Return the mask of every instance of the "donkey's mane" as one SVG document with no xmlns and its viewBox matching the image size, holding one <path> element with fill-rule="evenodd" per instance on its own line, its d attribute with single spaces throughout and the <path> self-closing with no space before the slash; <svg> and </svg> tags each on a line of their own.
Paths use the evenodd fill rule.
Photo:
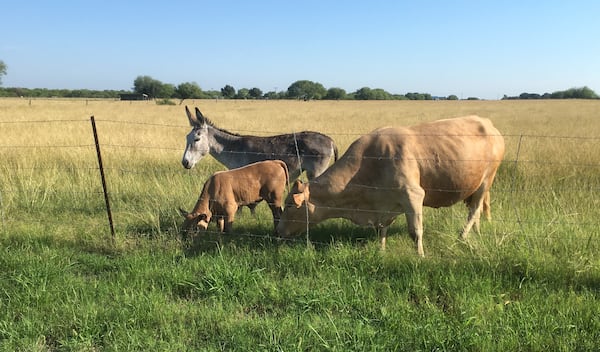
<svg viewBox="0 0 600 352">
<path fill-rule="evenodd" d="M 215 125 L 213 121 L 206 117 L 203 117 L 205 123 L 210 126 L 220 131 L 230 135 L 237 136 L 244 136 L 239 134 L 231 132 L 223 128 L 221 128 Z"/>
</svg>

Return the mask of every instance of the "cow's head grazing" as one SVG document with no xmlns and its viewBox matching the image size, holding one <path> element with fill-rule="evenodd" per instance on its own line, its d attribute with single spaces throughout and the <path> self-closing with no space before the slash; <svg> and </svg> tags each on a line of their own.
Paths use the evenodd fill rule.
<svg viewBox="0 0 600 352">
<path fill-rule="evenodd" d="M 276 233 L 284 237 L 292 236 L 292 235 L 300 233 L 306 229 L 307 222 L 311 215 L 314 214 L 315 206 L 309 201 L 310 195 L 309 185 L 299 180 L 296 180 L 286 199 L 285 208 L 276 229 Z"/>
</svg>

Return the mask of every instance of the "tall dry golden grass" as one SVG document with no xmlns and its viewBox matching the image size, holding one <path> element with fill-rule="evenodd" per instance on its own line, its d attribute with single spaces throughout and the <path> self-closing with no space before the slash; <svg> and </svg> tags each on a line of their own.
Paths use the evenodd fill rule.
<svg viewBox="0 0 600 352">
<path fill-rule="evenodd" d="M 237 133 L 246 134 L 266 135 L 305 130 L 316 130 L 332 136 L 343 150 L 358 136 L 385 125 L 407 125 L 444 118 L 474 114 L 491 119 L 497 127 L 507 138 L 508 157 L 516 152 L 519 136 L 554 137 L 558 136 L 594 138 L 600 136 L 600 101 L 567 100 L 515 101 L 290 101 L 191 100 L 184 101 L 183 105 L 157 105 L 153 102 L 133 102 L 86 100 L 50 100 L 0 99 L 0 146 L 31 144 L 39 145 L 90 144 L 91 140 L 89 116 L 95 115 L 104 143 L 120 145 L 133 145 L 183 149 L 184 137 L 189 130 L 183 106 L 197 107 L 218 126 Z M 552 141 L 539 146 L 544 149 L 550 148 L 546 154 L 554 156 L 561 153 L 561 139 L 547 138 Z M 139 124 L 126 129 L 122 124 L 111 121 Z M 156 128 L 153 124 L 166 125 L 171 128 Z M 67 120 L 63 123 L 46 123 L 54 120 Z M 535 152 L 545 154 L 542 150 Z"/>
<path fill-rule="evenodd" d="M 354 139 L 378 127 L 389 125 L 409 125 L 421 122 L 472 114 L 490 118 L 505 137 L 507 150 L 501 172 L 508 173 L 499 180 L 505 188 L 512 187 L 516 174 L 509 167 L 518 163 L 520 179 L 548 181 L 560 178 L 578 181 L 579 176 L 593 177 L 600 167 L 600 100 L 482 101 L 293 101 L 189 100 L 180 105 L 157 105 L 154 101 L 138 102 L 75 99 L 71 100 L 0 99 L 0 156 L 24 168 L 60 162 L 73 163 L 74 167 L 94 167 L 96 162 L 89 116 L 95 115 L 100 140 L 108 167 L 151 170 L 158 164 L 175 172 L 181 169 L 180 161 L 185 145 L 185 136 L 190 129 L 183 106 L 197 107 L 219 127 L 241 134 L 269 135 L 305 130 L 314 130 L 330 135 L 337 143 L 341 154 Z M 221 166 L 207 161 L 198 165 L 208 174 Z"/>
<path fill-rule="evenodd" d="M 117 170 L 124 169 L 148 172 L 158 168 L 167 169 L 175 173 L 182 170 L 180 162 L 185 145 L 185 136 L 190 129 L 183 106 L 197 107 L 219 127 L 241 134 L 269 135 L 305 130 L 314 130 L 330 135 L 337 143 L 341 153 L 359 136 L 381 126 L 392 125 L 408 125 L 445 118 L 474 114 L 491 119 L 505 137 L 507 150 L 495 189 L 514 189 L 518 181 L 521 188 L 534 188 L 544 183 L 564 182 L 567 190 L 583 187 L 592 188 L 600 163 L 600 100 L 484 101 L 294 101 L 189 100 L 180 105 L 157 105 L 154 101 L 136 102 L 97 100 L 54 100 L 0 99 L 0 157 L 26 169 L 31 166 L 50 165 L 65 163 L 78 167 L 95 167 L 96 162 L 89 116 L 95 115 L 106 166 Z M 214 162 L 206 161 L 197 165 L 202 176 L 223 167 Z M 142 193 L 149 186 L 141 184 L 139 188 Z M 125 189 L 139 187 L 124 184 Z M 513 171 L 518 163 L 518 173 Z"/>
</svg>

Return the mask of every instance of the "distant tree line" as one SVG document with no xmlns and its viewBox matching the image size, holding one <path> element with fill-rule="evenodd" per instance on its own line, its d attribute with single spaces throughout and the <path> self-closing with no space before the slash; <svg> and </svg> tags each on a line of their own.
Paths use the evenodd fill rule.
<svg viewBox="0 0 600 352">
<path fill-rule="evenodd" d="M 82 89 L 72 90 L 65 89 L 27 88 L 4 88 L 0 87 L 0 97 L 16 97 L 39 98 L 80 98 L 103 99 L 118 99 L 121 94 L 131 93 L 130 91 L 120 90 L 101 90 L 103 91 L 95 90 Z"/>
<path fill-rule="evenodd" d="M 291 84 L 286 91 L 274 91 L 264 92 L 258 88 L 241 88 L 236 90 L 232 85 L 226 85 L 219 90 L 203 91 L 196 82 L 185 82 L 176 86 L 168 83 L 164 83 L 149 76 L 139 76 L 134 80 L 132 90 L 97 90 L 81 89 L 71 90 L 67 89 L 25 88 L 0 88 L 0 97 L 16 97 L 49 98 L 55 97 L 74 98 L 119 99 L 121 95 L 130 94 L 138 94 L 151 99 L 284 99 L 311 100 L 460 100 L 455 94 L 445 97 L 435 97 L 428 93 L 411 92 L 404 94 L 393 94 L 379 88 L 363 87 L 353 92 L 347 92 L 341 88 L 335 87 L 327 89 L 320 83 L 307 80 L 299 80 Z M 572 88 L 565 91 L 544 94 L 526 93 L 513 97 L 504 95 L 503 99 L 599 99 L 598 95 L 588 87 Z M 6 65 L 0 60 L 0 77 L 6 73 Z M 470 97 L 466 100 L 479 100 L 475 97 Z"/>
<path fill-rule="evenodd" d="M 586 86 L 581 88 L 571 88 L 567 90 L 550 93 L 539 94 L 535 93 L 522 93 L 518 96 L 514 96 L 510 97 L 506 95 L 501 99 L 505 100 L 526 99 L 599 99 L 600 97 L 591 89 Z"/>
<path fill-rule="evenodd" d="M 202 90 L 196 82 L 185 82 L 176 86 L 168 83 L 164 83 L 149 76 L 138 76 L 134 81 L 132 90 L 96 90 L 80 89 L 76 90 L 36 88 L 6 88 L 0 87 L 0 97 L 15 97 L 48 98 L 56 97 L 69 98 L 93 98 L 116 99 L 125 94 L 137 94 L 146 96 L 152 99 L 281 99 L 314 100 L 440 100 L 459 100 L 454 94 L 447 97 L 434 97 L 428 93 L 420 93 L 392 94 L 380 88 L 363 87 L 354 92 L 347 93 L 344 89 L 336 87 L 327 89 L 320 83 L 307 80 L 300 80 L 291 84 L 286 91 L 274 91 L 264 92 L 258 88 L 241 88 L 236 90 L 232 85 L 226 85 L 219 90 Z"/>
<path fill-rule="evenodd" d="M 134 82 L 133 92 L 140 94 L 145 94 L 150 97 L 159 98 L 193 99 L 212 98 L 235 99 L 289 99 L 312 100 L 434 100 L 430 93 L 408 93 L 404 95 L 391 94 L 383 89 L 373 89 L 365 87 L 348 94 L 344 89 L 335 87 L 327 89 L 320 83 L 307 80 L 300 80 L 291 84 L 286 91 L 274 91 L 264 92 L 258 88 L 241 88 L 237 90 L 232 85 L 226 85 L 218 91 L 204 91 L 194 82 L 187 82 L 174 86 L 170 84 L 165 84 L 148 76 L 138 76 Z M 440 99 L 458 99 L 455 95 Z"/>
</svg>

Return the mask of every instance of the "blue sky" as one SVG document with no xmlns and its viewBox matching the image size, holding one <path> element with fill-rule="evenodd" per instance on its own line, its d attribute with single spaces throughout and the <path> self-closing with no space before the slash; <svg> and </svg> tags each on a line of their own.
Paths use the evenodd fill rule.
<svg viewBox="0 0 600 352">
<path fill-rule="evenodd" d="M 441 96 L 453 94 L 465 98 L 473 96 L 488 99 L 496 99 L 525 92 L 542 93 L 587 86 L 600 94 L 600 0 L 499 1 L 329 1 L 325 0 L 285 1 L 105 1 L 20 1 L 4 2 L 0 16 L 0 59 L 8 66 L 7 75 L 2 78 L 3 87 L 90 89 L 131 89 L 136 76 L 147 75 L 166 83 L 197 82 L 203 90 L 219 89 L 228 84 L 237 89 L 258 87 L 265 92 L 273 90 L 284 91 L 295 81 L 306 79 L 321 83 L 327 88 L 339 87 L 351 92 L 363 87 L 382 88 L 391 93 L 423 92 Z"/>
</svg>

